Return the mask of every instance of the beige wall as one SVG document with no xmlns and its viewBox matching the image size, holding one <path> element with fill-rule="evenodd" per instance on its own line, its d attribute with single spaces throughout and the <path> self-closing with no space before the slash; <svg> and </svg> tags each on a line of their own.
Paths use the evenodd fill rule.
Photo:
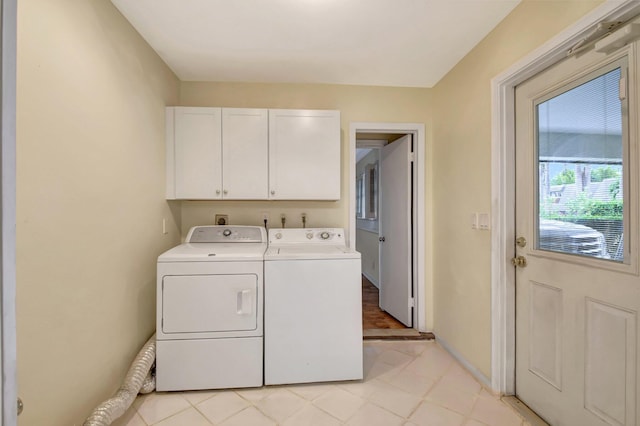
<svg viewBox="0 0 640 426">
<path fill-rule="evenodd" d="M 287 226 L 301 227 L 301 212 L 307 213 L 307 227 L 348 227 L 349 167 L 349 126 L 351 122 L 402 122 L 425 123 L 429 129 L 431 120 L 431 91 L 427 89 L 312 84 L 259 84 L 237 83 L 181 82 L 180 106 L 204 106 L 307 109 L 336 109 L 341 111 L 342 155 L 342 179 L 341 200 L 330 202 L 295 202 L 273 201 L 256 202 L 252 201 L 234 202 L 217 201 L 213 202 L 190 201 L 182 203 L 182 232 L 183 238 L 191 225 L 212 224 L 216 213 L 228 213 L 232 224 L 262 224 L 262 211 L 270 213 L 272 227 L 280 226 L 280 216 L 283 212 L 287 217 Z"/>
<path fill-rule="evenodd" d="M 26 405 L 19 422 L 21 426 L 67 426 L 81 424 L 94 407 L 116 391 L 137 351 L 155 330 L 155 260 L 158 254 L 179 242 L 178 219 L 164 199 L 164 106 L 177 103 L 179 81 L 107 0 L 21 0 L 18 5 L 17 178 L 17 339 L 19 393 Z M 162 219 L 167 218 L 169 235 L 162 235 Z"/>
<path fill-rule="evenodd" d="M 379 288 L 379 234 L 368 230 L 356 229 L 356 250 L 361 252 L 362 272 L 375 286 Z"/>
<path fill-rule="evenodd" d="M 433 110 L 434 200 L 434 265 L 435 333 L 489 378 L 491 373 L 491 353 L 490 232 L 471 230 L 469 217 L 472 212 L 489 212 L 491 207 L 491 103 L 490 80 L 515 62 L 577 20 L 601 2 L 595 1 L 541 1 L 527 0 L 522 3 L 451 71 L 434 87 Z"/>
</svg>

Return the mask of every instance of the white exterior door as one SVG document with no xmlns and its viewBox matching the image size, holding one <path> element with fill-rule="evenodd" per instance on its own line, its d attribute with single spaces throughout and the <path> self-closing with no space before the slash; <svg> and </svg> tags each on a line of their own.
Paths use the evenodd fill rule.
<svg viewBox="0 0 640 426">
<path fill-rule="evenodd" d="M 381 148 L 380 171 L 380 183 L 382 202 L 380 208 L 380 307 L 408 327 L 412 327 L 412 280 L 411 225 L 412 221 L 411 168 L 411 135 L 407 135 Z"/>
<path fill-rule="evenodd" d="M 638 276 L 638 187 L 637 106 L 636 68 L 631 49 L 607 55 L 593 52 L 569 58 L 522 84 L 516 90 L 516 306 L 516 392 L 519 398 L 552 425 L 640 425 L 638 409 L 638 311 L 640 307 L 640 280 Z"/>
</svg>

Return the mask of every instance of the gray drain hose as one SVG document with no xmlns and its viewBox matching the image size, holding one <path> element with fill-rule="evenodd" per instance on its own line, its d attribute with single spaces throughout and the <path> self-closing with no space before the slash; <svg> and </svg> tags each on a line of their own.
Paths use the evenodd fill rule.
<svg viewBox="0 0 640 426">
<path fill-rule="evenodd" d="M 155 388 L 155 379 L 151 373 L 151 368 L 155 360 L 155 350 L 156 346 L 154 334 L 146 343 L 139 352 L 129 370 L 122 385 L 114 396 L 100 404 L 83 423 L 83 426 L 109 426 L 116 419 L 123 415 L 133 402 L 139 392 L 144 393 L 151 393 Z"/>
</svg>

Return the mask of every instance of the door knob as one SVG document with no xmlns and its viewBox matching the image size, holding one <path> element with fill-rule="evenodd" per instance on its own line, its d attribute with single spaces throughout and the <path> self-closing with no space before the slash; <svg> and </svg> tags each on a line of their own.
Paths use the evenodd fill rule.
<svg viewBox="0 0 640 426">
<path fill-rule="evenodd" d="M 516 267 L 526 267 L 527 265 L 527 261 L 525 257 L 523 256 L 518 256 L 511 259 L 511 264 Z"/>
<path fill-rule="evenodd" d="M 23 412 L 24 406 L 23 401 L 18 396 L 17 403 L 17 415 L 19 415 Z"/>
<path fill-rule="evenodd" d="M 379 241 L 382 242 L 386 241 L 385 240 L 385 237 L 383 236 L 381 237 L 379 237 Z"/>
</svg>

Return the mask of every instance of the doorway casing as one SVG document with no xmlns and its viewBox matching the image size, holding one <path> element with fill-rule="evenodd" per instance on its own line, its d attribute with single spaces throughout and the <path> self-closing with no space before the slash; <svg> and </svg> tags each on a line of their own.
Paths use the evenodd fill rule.
<svg viewBox="0 0 640 426">
<path fill-rule="evenodd" d="M 590 33 L 597 24 L 603 21 L 625 21 L 640 13 L 640 3 L 635 0 L 608 0 L 591 12 L 500 74 L 491 81 L 492 105 L 492 205 L 491 265 L 492 323 L 491 385 L 494 391 L 508 395 L 515 394 L 515 276 L 514 267 L 506 261 L 515 255 L 515 113 L 515 87 L 524 81 L 562 59 L 566 57 L 566 52 Z"/>
<path fill-rule="evenodd" d="M 414 272 L 414 295 L 415 305 L 413 322 L 418 331 L 427 332 L 432 325 L 432 321 L 427 319 L 432 317 L 432 290 L 431 280 L 426 278 L 426 267 L 431 261 L 431 243 L 426 237 L 432 232 L 427 227 L 427 217 L 431 217 L 430 211 L 425 211 L 425 169 L 431 160 L 425 154 L 427 150 L 424 124 L 416 123 L 388 123 L 355 122 L 350 123 L 349 134 L 349 214 L 347 237 L 349 246 L 355 249 L 356 233 L 356 198 L 354 189 L 356 184 L 356 133 L 375 133 L 412 134 L 414 138 L 414 163 L 413 176 L 414 188 L 413 192 L 414 202 L 413 256 Z"/>
</svg>

